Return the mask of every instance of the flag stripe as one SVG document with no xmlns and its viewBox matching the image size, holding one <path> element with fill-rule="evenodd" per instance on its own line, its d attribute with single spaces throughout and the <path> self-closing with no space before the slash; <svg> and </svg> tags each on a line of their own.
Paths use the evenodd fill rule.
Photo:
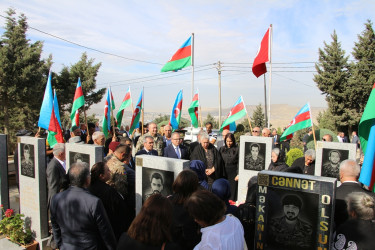
<svg viewBox="0 0 375 250">
<path fill-rule="evenodd" d="M 243 102 L 240 103 L 236 105 L 236 106 L 232 108 L 231 113 L 231 115 L 233 115 L 239 112 L 245 108 Z"/>
<path fill-rule="evenodd" d="M 306 128 L 311 127 L 311 121 L 310 119 L 308 120 L 300 121 L 300 122 L 293 125 L 286 129 L 280 138 L 280 141 L 284 140 L 288 137 L 287 136 L 299 130 Z"/>
<path fill-rule="evenodd" d="M 184 58 L 179 60 L 167 62 L 164 66 L 161 71 L 163 72 L 172 71 L 178 70 L 191 65 L 191 56 Z"/>
<path fill-rule="evenodd" d="M 48 78 L 45 90 L 41 108 L 38 122 L 38 126 L 47 130 L 49 126 L 51 118 L 53 106 L 53 98 L 51 82 L 51 73 L 50 71 Z"/>
<path fill-rule="evenodd" d="M 237 120 L 242 118 L 242 117 L 246 115 L 246 109 L 245 111 L 244 109 L 240 111 L 235 114 L 230 116 L 226 119 L 221 127 L 221 130 L 226 126 Z"/>
<path fill-rule="evenodd" d="M 188 57 L 192 56 L 191 55 L 191 46 L 186 46 L 188 47 L 184 47 L 179 49 L 178 50 L 172 57 L 169 61 L 170 62 L 182 59 Z"/>
</svg>

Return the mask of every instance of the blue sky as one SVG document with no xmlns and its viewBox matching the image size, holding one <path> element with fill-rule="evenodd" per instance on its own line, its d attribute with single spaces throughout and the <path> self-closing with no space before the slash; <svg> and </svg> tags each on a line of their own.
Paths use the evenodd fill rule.
<svg viewBox="0 0 375 250">
<path fill-rule="evenodd" d="M 191 34 L 195 32 L 195 87 L 199 88 L 202 108 L 214 108 L 218 106 L 218 75 L 214 64 L 219 60 L 223 63 L 222 80 L 222 107 L 231 107 L 241 94 L 247 105 L 256 105 L 264 102 L 263 77 L 257 79 L 251 72 L 251 66 L 262 38 L 270 24 L 274 25 L 272 55 L 273 67 L 271 97 L 271 104 L 289 104 L 301 108 L 308 100 L 313 107 L 325 107 L 327 104 L 312 79 L 314 72 L 290 72 L 294 71 L 315 71 L 313 62 L 318 60 L 318 49 L 323 47 L 323 41 L 331 42 L 331 35 L 335 29 L 343 48 L 349 56 L 359 33 L 363 32 L 366 19 L 375 20 L 375 1 L 367 0 L 349 1 L 345 0 L 329 1 L 292 0 L 276 1 L 212 1 L 126 1 L 122 0 L 104 1 L 93 0 L 37 1 L 30 0 L 14 1 L 4 0 L 0 2 L 1 15 L 10 7 L 16 8 L 17 13 L 24 13 L 28 18 L 28 23 L 32 27 L 88 47 L 129 58 L 157 63 L 153 64 L 137 62 L 107 55 L 85 49 L 30 29 L 27 36 L 33 41 L 40 40 L 44 41 L 43 58 L 52 53 L 54 63 L 51 71 L 59 72 L 63 65 L 70 65 L 76 63 L 84 51 L 97 62 L 102 63 L 97 80 L 98 87 L 104 87 L 111 83 L 117 108 L 130 84 L 134 103 L 137 101 L 141 88 L 145 87 L 145 111 L 169 112 L 180 89 L 184 90 L 184 113 L 188 107 L 191 99 L 191 78 L 190 69 L 185 69 L 176 73 L 160 73 L 160 69 Z M 0 17 L 1 33 L 6 20 Z M 157 79 L 165 76 L 172 76 L 164 79 Z M 269 80 L 267 73 L 267 88 Z"/>
</svg>

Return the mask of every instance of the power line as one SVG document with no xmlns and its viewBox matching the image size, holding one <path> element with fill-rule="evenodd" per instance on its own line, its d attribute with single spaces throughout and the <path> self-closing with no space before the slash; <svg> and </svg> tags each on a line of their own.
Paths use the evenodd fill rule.
<svg viewBox="0 0 375 250">
<path fill-rule="evenodd" d="M 175 77 L 185 74 L 189 74 L 192 72 L 187 72 L 182 74 L 176 75 L 170 75 L 163 77 L 156 78 L 143 80 L 134 82 L 133 83 L 129 83 L 127 84 L 132 85 L 138 83 L 153 81 L 164 79 L 168 78 Z M 212 66 L 212 68 L 197 70 L 194 72 L 199 72 L 209 70 L 214 68 Z M 112 87 L 124 85 L 122 84 L 118 84 L 116 85 L 112 85 Z"/>
<path fill-rule="evenodd" d="M 120 80 L 116 81 L 103 83 L 99 83 L 98 85 L 108 85 L 108 84 L 124 82 L 135 81 L 144 79 L 157 77 L 160 76 L 164 76 L 165 78 L 169 78 L 169 76 L 173 74 L 173 78 L 174 77 L 182 75 L 185 75 L 191 72 L 189 72 L 184 71 L 178 73 L 170 71 L 171 72 L 162 73 L 155 75 L 153 75 L 142 77 L 137 78 Z M 198 69 L 203 68 L 208 66 L 212 66 L 212 64 L 209 64 L 205 65 L 197 66 L 196 69 Z M 160 79 L 163 79 L 163 77 L 160 77 Z M 196 70 L 195 72 L 197 72 Z"/>
</svg>

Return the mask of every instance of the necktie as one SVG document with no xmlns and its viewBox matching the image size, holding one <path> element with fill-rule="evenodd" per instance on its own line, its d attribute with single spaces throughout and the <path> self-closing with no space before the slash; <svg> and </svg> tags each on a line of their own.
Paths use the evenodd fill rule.
<svg viewBox="0 0 375 250">
<path fill-rule="evenodd" d="M 179 160 L 181 158 L 180 154 L 179 149 L 180 148 L 176 147 L 175 150 L 178 157 Z"/>
<path fill-rule="evenodd" d="M 150 152 L 149 150 L 148 155 L 151 155 L 151 151 Z"/>
</svg>

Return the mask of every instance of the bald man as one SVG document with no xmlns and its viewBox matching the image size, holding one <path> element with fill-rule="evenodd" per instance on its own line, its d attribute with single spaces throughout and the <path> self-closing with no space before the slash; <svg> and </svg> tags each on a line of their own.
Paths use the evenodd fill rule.
<svg viewBox="0 0 375 250">
<path fill-rule="evenodd" d="M 270 131 L 268 128 L 263 128 L 262 133 L 262 137 L 270 137 L 271 132 Z"/>
<path fill-rule="evenodd" d="M 336 196 L 335 219 L 336 227 L 337 227 L 348 219 L 347 207 L 346 204 L 345 199 L 350 193 L 355 192 L 363 192 L 370 195 L 375 199 L 375 194 L 363 188 L 358 181 L 360 173 L 360 167 L 355 160 L 348 159 L 341 162 L 339 172 L 341 184 L 336 190 Z"/>
</svg>

